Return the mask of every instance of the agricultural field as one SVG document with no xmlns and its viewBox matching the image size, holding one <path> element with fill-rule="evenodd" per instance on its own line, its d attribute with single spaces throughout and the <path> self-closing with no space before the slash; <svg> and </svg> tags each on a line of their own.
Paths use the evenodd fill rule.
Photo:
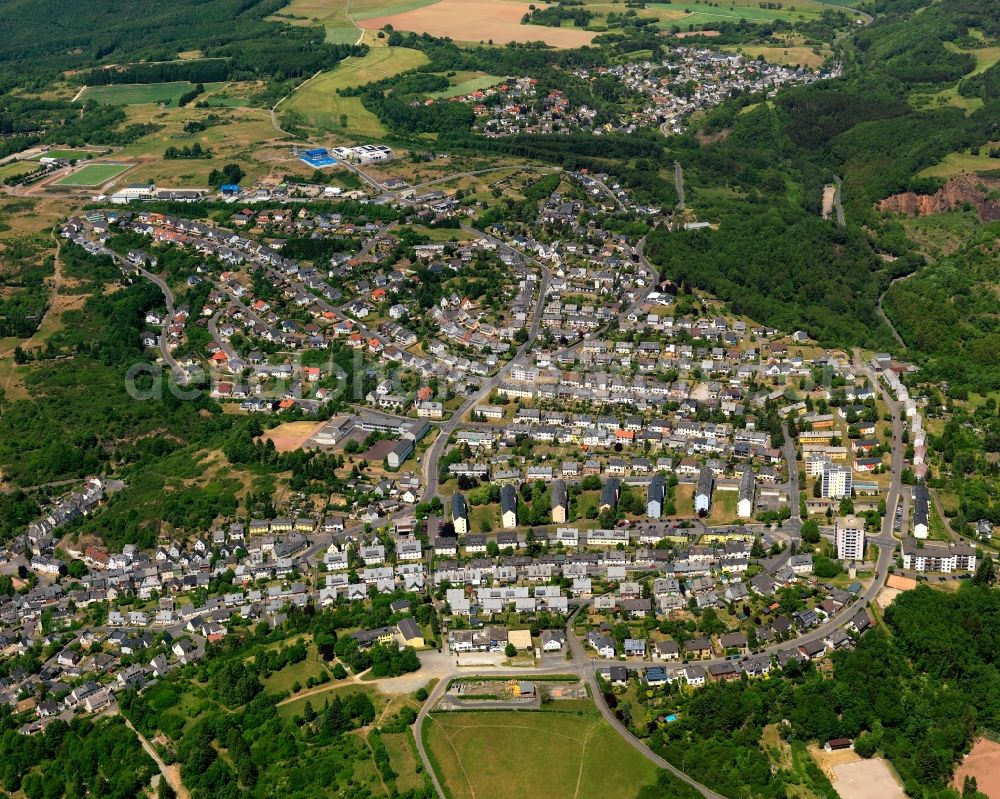
<svg viewBox="0 0 1000 799">
<path fill-rule="evenodd" d="M 548 709 L 537 711 L 444 712 L 429 715 L 421 731 L 433 765 L 448 795 L 456 799 L 470 799 L 485 796 L 507 799 L 538 795 L 540 775 L 544 774 L 545 794 L 568 799 L 633 799 L 638 786 L 653 783 L 658 769 L 632 747 L 607 724 L 591 704 L 573 703 L 573 710 Z"/>
<path fill-rule="evenodd" d="M 749 58 L 755 58 L 762 56 L 768 62 L 793 66 L 802 66 L 815 69 L 821 66 L 832 53 L 828 47 L 816 48 L 802 45 L 794 46 L 770 46 L 742 45 L 731 49 L 742 53 Z M 814 51 L 819 48 L 819 52 Z"/>
<path fill-rule="evenodd" d="M 530 9 L 530 4 L 505 0 L 440 0 L 434 4 L 407 11 L 365 19 L 361 23 L 365 29 L 376 30 L 389 23 L 396 29 L 453 38 L 458 41 L 491 42 L 498 44 L 513 42 L 543 41 L 552 46 L 570 48 L 590 44 L 595 34 L 569 28 L 552 28 L 534 25 L 521 25 L 520 20 Z"/>
<path fill-rule="evenodd" d="M 335 44 L 352 44 L 358 41 L 362 32 L 348 16 L 348 10 L 351 5 L 350 0 L 294 0 L 271 17 L 272 20 L 294 25 L 313 26 L 322 26 L 326 31 L 326 41 Z"/>
<path fill-rule="evenodd" d="M 130 168 L 132 164 L 114 163 L 90 163 L 58 181 L 55 185 L 70 187 L 89 187 L 100 186 Z"/>
<path fill-rule="evenodd" d="M 405 48 L 373 47 L 366 56 L 348 58 L 331 70 L 320 75 L 306 83 L 279 107 L 280 112 L 297 114 L 310 126 L 327 131 L 347 131 L 356 135 L 370 137 L 384 136 L 386 131 L 376 117 L 363 106 L 360 97 L 339 97 L 337 89 L 353 87 L 395 75 L 426 63 L 426 55 L 416 50 Z M 346 117 L 346 127 L 341 124 L 341 117 Z"/>
<path fill-rule="evenodd" d="M 722 22 L 739 22 L 742 18 L 752 22 L 767 22 L 779 19 L 790 21 L 806 21 L 818 18 L 826 8 L 826 4 L 809 0 L 804 0 L 790 4 L 786 7 L 771 9 L 761 8 L 758 0 L 723 0 L 719 3 L 697 2 L 685 2 L 681 4 L 664 4 L 654 3 L 647 5 L 647 9 L 656 11 L 661 20 L 659 27 L 669 29 L 674 26 L 681 27 L 718 24 Z"/>
<path fill-rule="evenodd" d="M 78 99 L 78 103 L 93 100 L 99 103 L 132 105 L 137 104 L 176 104 L 177 99 L 194 88 L 195 84 L 187 81 L 175 81 L 164 83 L 136 84 L 123 84 L 87 87 Z M 206 83 L 205 85 L 206 94 L 224 87 L 225 83 Z"/>
</svg>

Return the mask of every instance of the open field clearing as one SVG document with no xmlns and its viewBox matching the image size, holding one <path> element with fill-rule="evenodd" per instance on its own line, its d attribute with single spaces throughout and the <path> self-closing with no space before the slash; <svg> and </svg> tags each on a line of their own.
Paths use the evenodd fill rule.
<svg viewBox="0 0 1000 799">
<path fill-rule="evenodd" d="M 276 450 L 280 452 L 288 452 L 301 448 L 302 444 L 316 432 L 326 424 L 324 422 L 299 421 L 301 422 L 286 422 L 265 432 L 262 438 L 273 442 Z"/>
<path fill-rule="evenodd" d="M 401 13 L 423 7 L 432 4 L 435 0 L 351 0 L 350 7 L 350 17 L 355 20 L 359 20 Z"/>
<path fill-rule="evenodd" d="M 1000 46 L 994 46 L 978 48 L 962 48 L 951 42 L 946 42 L 945 47 L 953 52 L 969 54 L 975 57 L 977 65 L 975 69 L 969 74 L 974 75 L 982 73 L 1000 61 Z"/>
<path fill-rule="evenodd" d="M 326 31 L 326 41 L 333 44 L 352 44 L 358 41 L 361 31 L 348 15 L 351 0 L 293 0 L 290 4 L 284 7 L 276 14 L 271 17 L 272 20 L 300 26 L 322 26 Z"/>
<path fill-rule="evenodd" d="M 717 490 L 714 493 L 711 509 L 710 518 L 714 521 L 722 522 L 725 521 L 732 521 L 737 519 L 737 504 L 739 496 L 739 492 L 730 490 Z"/>
<path fill-rule="evenodd" d="M 498 76 L 479 73 L 475 73 L 470 77 L 464 77 L 459 81 L 455 81 L 449 88 L 428 94 L 428 97 L 436 99 L 446 99 L 464 95 L 502 83 L 504 79 Z M 469 73 L 462 73 L 461 76 Z"/>
<path fill-rule="evenodd" d="M 967 116 L 983 107 L 983 100 L 978 97 L 966 97 L 959 94 L 957 85 L 934 93 L 925 93 L 915 92 L 910 95 L 910 101 L 913 106 L 921 110 L 928 110 L 949 105 L 963 109 Z"/>
<path fill-rule="evenodd" d="M 738 47 L 725 49 L 735 50 L 742 53 L 749 58 L 756 58 L 761 55 L 768 62 L 793 66 L 802 66 L 812 68 L 819 68 L 831 53 L 828 49 L 821 49 L 820 53 L 816 53 L 812 47 L 804 46 L 758 46 L 742 45 Z"/>
<path fill-rule="evenodd" d="M 709 25 L 724 22 L 739 22 L 742 18 L 752 22 L 764 22 L 782 19 L 789 21 L 804 21 L 818 18 L 826 8 L 825 4 L 808 0 L 797 2 L 790 6 L 778 9 L 761 8 L 757 0 L 729 0 L 718 5 L 698 2 L 686 2 L 682 5 L 648 4 L 647 9 L 657 11 L 656 15 L 661 19 L 659 27 L 668 29 L 675 25 L 683 28 L 689 25 Z"/>
<path fill-rule="evenodd" d="M 72 187 L 89 187 L 101 185 L 130 168 L 131 164 L 113 163 L 90 163 L 58 181 L 54 185 Z"/>
<path fill-rule="evenodd" d="M 35 161 L 39 161 L 42 157 L 51 158 L 77 160 L 95 157 L 101 150 L 62 149 L 61 149 L 52 149 L 33 156 L 26 160 Z"/>
<path fill-rule="evenodd" d="M 200 109 L 188 108 L 167 110 L 148 105 L 130 106 L 127 110 L 130 123 L 154 123 L 163 127 L 125 147 L 117 155 L 139 159 L 143 162 L 129 176 L 129 181 L 148 180 L 165 186 L 188 187 L 207 187 L 210 170 L 237 159 L 251 180 L 268 173 L 269 166 L 257 159 L 255 152 L 262 144 L 282 137 L 271 125 L 269 113 L 261 109 Z M 213 154 L 208 158 L 163 160 L 163 152 L 170 146 L 180 148 L 198 143 Z M 183 128 L 186 122 L 205 118 L 212 115 L 221 119 L 222 124 L 211 125 L 202 131 L 187 133 Z"/>
<path fill-rule="evenodd" d="M 337 89 L 356 86 L 395 75 L 426 63 L 428 58 L 419 51 L 406 48 L 373 47 L 365 57 L 346 59 L 331 70 L 318 76 L 304 85 L 280 106 L 280 111 L 298 113 L 310 124 L 323 130 L 345 130 L 341 123 L 341 116 L 346 115 L 346 129 L 358 135 L 375 137 L 384 136 L 385 129 L 374 115 L 365 109 L 359 97 L 342 97 L 335 93 Z"/>
<path fill-rule="evenodd" d="M 13 161 L 6 164 L 0 165 L 0 181 L 12 176 L 24 174 L 33 171 L 38 165 L 30 161 Z"/>
<path fill-rule="evenodd" d="M 349 683 L 328 683 L 312 689 L 303 690 L 293 698 L 284 701 L 277 705 L 277 712 L 284 719 L 289 720 L 298 715 L 302 716 L 307 701 L 311 703 L 314 708 L 322 708 L 325 700 L 332 700 L 334 696 L 339 695 L 342 700 L 355 693 L 367 693 L 375 705 L 377 712 L 381 712 L 388 700 L 376 692 L 373 688 L 359 684 Z"/>
<path fill-rule="evenodd" d="M 962 152 L 950 153 L 938 163 L 925 169 L 919 173 L 920 176 L 931 177 L 950 178 L 961 174 L 986 172 L 1000 170 L 1000 158 L 992 158 L 988 155 L 989 149 L 997 147 L 996 143 L 992 142 L 980 148 L 980 154 L 976 155 L 969 152 Z"/>
<path fill-rule="evenodd" d="M 923 217 L 913 217 L 901 219 L 901 223 L 906 230 L 907 237 L 919 245 L 920 251 L 936 259 L 958 251 L 981 224 L 975 211 L 960 210 L 941 213 Z"/>
<path fill-rule="evenodd" d="M 87 87 L 77 100 L 81 102 L 92 100 L 101 103 L 126 105 L 164 103 L 176 104 L 177 99 L 194 88 L 195 84 L 187 81 L 174 81 L 176 82 L 141 84 L 121 84 L 102 86 Z M 224 83 L 204 83 L 206 93 L 214 91 L 225 85 Z"/>
<path fill-rule="evenodd" d="M 364 32 L 362 27 L 358 25 L 357 20 L 396 14 L 412 10 L 429 4 L 435 0 L 410 0 L 406 2 L 387 0 L 293 0 L 270 19 L 294 25 L 313 26 L 322 26 L 326 31 L 326 41 L 335 44 L 353 44 L 359 41 Z"/>
<path fill-rule="evenodd" d="M 390 23 L 395 29 L 448 37 L 460 41 L 491 41 L 496 44 L 515 42 L 543 41 L 554 47 L 569 48 L 590 44 L 595 34 L 567 28 L 551 28 L 534 25 L 520 25 L 521 18 L 530 11 L 528 3 L 510 2 L 506 0 L 440 0 L 432 5 L 400 13 L 364 19 L 360 24 L 366 29 L 376 30 Z"/>
<path fill-rule="evenodd" d="M 402 792 L 410 790 L 419 790 L 423 785 L 423 780 L 413 740 L 412 732 L 408 730 L 403 733 L 383 734 L 382 740 L 389 755 L 391 766 L 398 775 L 396 781 L 398 789 Z"/>
<path fill-rule="evenodd" d="M 424 725 L 424 741 L 447 794 L 455 799 L 472 799 L 489 796 L 504 799 L 538 795 L 540 773 L 544 774 L 546 794 L 564 799 L 633 799 L 638 786 L 650 783 L 655 779 L 657 768 L 626 742 L 591 707 L 579 713 L 555 710 L 437 713 L 427 718 Z"/>
</svg>

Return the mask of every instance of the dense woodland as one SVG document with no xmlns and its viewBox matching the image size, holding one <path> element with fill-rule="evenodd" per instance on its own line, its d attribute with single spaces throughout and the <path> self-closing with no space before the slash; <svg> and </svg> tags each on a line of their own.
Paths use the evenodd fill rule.
<svg viewBox="0 0 1000 799">
<path fill-rule="evenodd" d="M 834 653 L 832 676 L 810 666 L 785 668 L 782 679 L 714 683 L 689 695 L 674 695 L 679 721 L 653 731 L 649 744 L 677 765 L 683 762 L 693 776 L 727 796 L 748 796 L 781 799 L 792 794 L 789 772 L 772 770 L 767 752 L 759 745 L 765 724 L 778 724 L 783 738 L 794 748 L 839 737 L 855 738 L 857 751 L 867 758 L 881 752 L 892 762 L 909 796 L 925 799 L 949 799 L 958 795 L 947 786 L 955 767 L 978 733 L 997 730 L 1000 723 L 1000 592 L 971 583 L 952 595 L 923 587 L 901 594 L 884 614 L 889 634 L 874 629 L 860 640 L 856 650 Z M 806 776 L 822 796 L 825 778 L 819 773 Z"/>
<path fill-rule="evenodd" d="M 122 799 L 138 796 L 156 770 L 153 761 L 142 749 L 137 738 L 126 726 L 122 718 L 113 718 L 95 722 L 89 719 L 74 719 L 68 724 L 61 720 L 54 720 L 41 735 L 27 736 L 16 732 L 20 724 L 5 705 L 0 711 L 0 786 L 11 794 L 21 789 L 26 799 L 81 799 L 86 796 L 95 799 Z"/>
<path fill-rule="evenodd" d="M 886 311 L 923 370 L 922 379 L 943 381 L 968 387 L 983 394 L 1000 389 L 1000 303 L 994 290 L 1000 281 L 1000 252 L 997 245 L 1000 222 L 986 226 L 958 252 L 922 267 L 916 274 L 894 284 L 887 293 L 885 301 Z"/>
</svg>

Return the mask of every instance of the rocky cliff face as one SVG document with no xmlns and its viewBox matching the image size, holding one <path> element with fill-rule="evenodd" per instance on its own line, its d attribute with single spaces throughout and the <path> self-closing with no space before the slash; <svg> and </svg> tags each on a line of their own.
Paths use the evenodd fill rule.
<svg viewBox="0 0 1000 799">
<path fill-rule="evenodd" d="M 915 216 L 921 216 L 939 213 L 970 205 L 976 209 L 981 220 L 986 222 L 1000 220 L 1000 200 L 991 199 L 991 195 L 996 196 L 1000 189 L 1000 179 L 963 175 L 949 180 L 940 190 L 931 195 L 920 195 L 910 192 L 893 195 L 881 201 L 878 205 L 880 211 Z"/>
</svg>

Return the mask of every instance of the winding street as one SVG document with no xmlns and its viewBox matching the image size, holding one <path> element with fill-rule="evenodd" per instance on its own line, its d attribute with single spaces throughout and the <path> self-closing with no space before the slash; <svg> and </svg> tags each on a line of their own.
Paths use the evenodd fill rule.
<svg viewBox="0 0 1000 799">
<path fill-rule="evenodd" d="M 597 681 L 597 670 L 614 666 L 650 666 L 650 661 L 625 661 L 618 659 L 590 658 L 574 630 L 573 619 L 580 609 L 589 605 L 590 601 L 576 605 L 568 618 L 565 630 L 567 645 L 574 658 L 554 666 L 532 669 L 501 667 L 488 669 L 489 676 L 518 675 L 529 679 L 533 676 L 548 674 L 573 674 L 587 683 L 596 706 L 604 718 L 633 748 L 659 767 L 667 770 L 699 792 L 706 799 L 728 799 L 722 795 L 703 785 L 651 750 L 616 718 L 604 700 Z M 826 623 L 814 628 L 791 640 L 773 644 L 758 651 L 762 653 L 772 654 L 824 639 L 836 627 L 852 619 L 855 614 L 872 602 L 885 583 L 896 543 L 890 536 L 887 541 L 884 536 L 871 541 L 879 550 L 876 575 L 866 589 L 832 616 Z M 422 740 L 423 723 L 456 677 L 477 676 L 477 669 L 456 667 L 440 677 L 439 681 L 422 706 L 412 727 L 417 750 L 424 768 L 431 778 L 439 799 L 445 799 L 445 794 Z M 725 662 L 727 658 L 718 657 L 694 661 L 704 668 Z M 772 560 L 768 567 L 772 572 L 782 566 L 787 557 Z"/>
<path fill-rule="evenodd" d="M 517 349 L 514 356 L 501 370 L 485 381 L 479 391 L 468 397 L 449 419 L 440 425 L 438 436 L 426 452 L 421 465 L 422 481 L 424 485 L 423 500 L 428 501 L 436 495 L 438 487 L 438 470 L 437 465 L 448 439 L 469 411 L 488 396 L 512 370 L 516 361 L 532 347 L 539 332 L 543 314 L 545 299 L 551 280 L 551 274 L 548 268 L 539 261 L 516 250 L 501 240 L 463 224 L 462 230 L 494 243 L 499 249 L 517 254 L 540 269 L 539 292 L 527 338 Z"/>
<path fill-rule="evenodd" d="M 176 360 L 170 351 L 168 344 L 167 329 L 173 321 L 175 313 L 174 298 L 171 290 L 163 279 L 142 267 L 132 263 L 117 253 L 109 250 L 111 257 L 126 273 L 132 270 L 158 287 L 163 295 L 167 312 L 162 329 L 158 337 L 158 344 L 163 360 L 169 367 L 178 383 L 183 384 L 187 381 L 188 375 L 186 371 Z"/>
</svg>

